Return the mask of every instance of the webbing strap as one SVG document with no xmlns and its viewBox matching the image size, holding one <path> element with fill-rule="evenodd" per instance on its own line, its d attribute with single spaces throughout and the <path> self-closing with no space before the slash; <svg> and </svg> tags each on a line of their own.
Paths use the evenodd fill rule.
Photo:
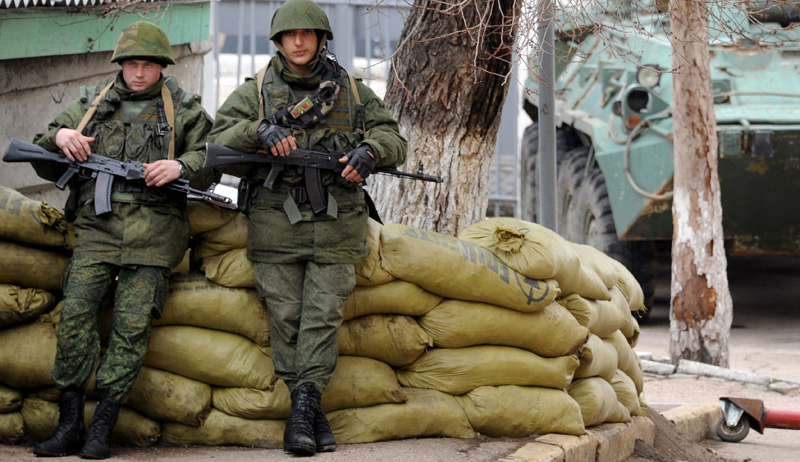
<svg viewBox="0 0 800 462">
<path fill-rule="evenodd" d="M 114 85 L 114 80 L 112 80 L 99 92 L 84 115 L 77 128 L 76 129 L 77 131 L 82 133 L 86 126 L 92 118 L 96 111 L 97 106 L 105 95 L 110 89 Z"/>
<path fill-rule="evenodd" d="M 161 94 L 164 104 L 164 108 L 167 118 L 167 122 L 170 126 L 170 145 L 169 149 L 168 160 L 173 160 L 175 151 L 175 116 L 173 103 L 170 91 L 167 87 L 166 83 L 162 84 Z"/>
</svg>

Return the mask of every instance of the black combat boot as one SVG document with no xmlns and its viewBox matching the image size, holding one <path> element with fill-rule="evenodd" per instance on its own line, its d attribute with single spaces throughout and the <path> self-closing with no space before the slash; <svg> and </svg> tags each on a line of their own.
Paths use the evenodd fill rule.
<svg viewBox="0 0 800 462">
<path fill-rule="evenodd" d="M 314 433 L 317 452 L 331 452 L 335 451 L 337 447 L 337 443 L 324 410 L 321 405 L 321 394 L 315 387 L 313 391 L 313 396 L 315 408 L 314 423 Z"/>
<path fill-rule="evenodd" d="M 109 440 L 120 410 L 120 403 L 110 398 L 104 398 L 99 401 L 88 430 L 86 441 L 80 453 L 80 458 L 91 459 L 106 459 L 110 457 L 110 449 Z"/>
<path fill-rule="evenodd" d="M 316 445 L 314 439 L 314 432 L 313 428 L 314 422 L 315 409 L 313 397 L 313 392 L 317 390 L 313 384 L 305 384 L 294 391 L 291 396 L 292 402 L 292 406 L 290 414 L 287 420 L 284 435 L 284 451 L 289 452 L 299 456 L 310 456 L 315 454 L 316 450 Z"/>
<path fill-rule="evenodd" d="M 59 398 L 59 423 L 51 437 L 35 446 L 33 451 L 37 456 L 52 457 L 61 457 L 78 453 L 83 445 L 85 429 L 84 420 L 84 406 L 85 398 L 83 390 L 73 389 L 62 389 Z"/>
</svg>

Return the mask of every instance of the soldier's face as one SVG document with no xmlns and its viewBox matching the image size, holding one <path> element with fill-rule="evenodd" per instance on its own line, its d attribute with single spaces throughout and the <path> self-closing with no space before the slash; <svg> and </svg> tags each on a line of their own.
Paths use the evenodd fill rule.
<svg viewBox="0 0 800 462">
<path fill-rule="evenodd" d="M 164 66 L 145 60 L 127 60 L 122 62 L 123 77 L 129 89 L 133 91 L 141 91 L 151 87 L 159 81 Z"/>
<path fill-rule="evenodd" d="M 316 32 L 312 29 L 294 29 L 283 32 L 281 36 L 281 44 L 283 47 L 286 55 L 285 57 L 290 68 L 302 75 L 306 75 L 310 74 L 312 69 L 310 64 L 315 58 L 317 53 L 318 43 Z"/>
</svg>

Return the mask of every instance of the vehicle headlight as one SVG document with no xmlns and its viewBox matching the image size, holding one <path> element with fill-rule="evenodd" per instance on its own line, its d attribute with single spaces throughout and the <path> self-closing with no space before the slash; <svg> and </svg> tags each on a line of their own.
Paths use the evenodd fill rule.
<svg viewBox="0 0 800 462">
<path fill-rule="evenodd" d="M 648 88 L 652 88 L 656 86 L 660 83 L 661 71 L 659 66 L 655 65 L 648 65 L 650 64 L 639 67 L 636 73 L 636 79 L 638 83 Z"/>
</svg>

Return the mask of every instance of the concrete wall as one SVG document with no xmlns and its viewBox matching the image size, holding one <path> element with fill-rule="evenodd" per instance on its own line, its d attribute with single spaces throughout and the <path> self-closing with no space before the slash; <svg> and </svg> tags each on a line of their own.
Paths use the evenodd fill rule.
<svg viewBox="0 0 800 462">
<path fill-rule="evenodd" d="M 119 71 L 119 65 L 110 63 L 111 51 L 86 54 L 4 60 L 0 61 L 0 153 L 4 154 L 12 138 L 30 142 L 36 134 L 45 130 L 48 123 L 58 115 L 67 105 L 78 97 L 80 86 L 94 86 L 98 81 Z M 51 183 L 40 179 L 29 164 L 15 164 L 0 162 L 0 184 L 17 190 L 30 197 L 62 208 L 68 193 L 60 191 Z M 211 50 L 211 41 L 194 43 L 172 47 L 177 64 L 166 68 L 164 74 L 176 76 L 184 90 L 202 95 L 203 85 L 204 55 Z"/>
</svg>

